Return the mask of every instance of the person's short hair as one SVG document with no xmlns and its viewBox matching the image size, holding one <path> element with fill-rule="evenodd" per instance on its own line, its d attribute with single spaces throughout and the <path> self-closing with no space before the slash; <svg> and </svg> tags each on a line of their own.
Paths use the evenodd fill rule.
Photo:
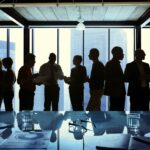
<svg viewBox="0 0 150 150">
<path fill-rule="evenodd" d="M 82 61 L 82 56 L 78 55 L 76 55 L 75 54 L 74 59 L 78 59 L 81 64 Z"/>
<path fill-rule="evenodd" d="M 115 54 L 121 53 L 119 52 L 124 50 L 120 47 L 118 46 L 114 46 L 116 47 L 113 47 L 112 52 L 111 50 L 112 55 L 117 55 Z"/>
<path fill-rule="evenodd" d="M 13 63 L 13 62 L 12 58 L 8 57 L 6 59 L 5 57 L 2 61 L 4 66 L 8 65 L 6 66 L 11 67 Z"/>
<path fill-rule="evenodd" d="M 94 54 L 95 56 L 99 57 L 99 53 L 100 54 L 98 49 L 96 48 L 92 48 L 90 51 L 90 53 Z"/>
<path fill-rule="evenodd" d="M 35 55 L 31 53 L 28 53 L 25 57 L 25 62 L 29 62 L 31 60 L 35 59 Z"/>
<path fill-rule="evenodd" d="M 55 58 L 56 60 L 56 54 L 54 53 L 50 53 L 49 58 L 50 59 L 51 58 Z"/>
<path fill-rule="evenodd" d="M 139 49 L 138 48 L 135 52 L 135 56 L 138 55 L 146 55 L 144 51 L 145 50 Z"/>
</svg>

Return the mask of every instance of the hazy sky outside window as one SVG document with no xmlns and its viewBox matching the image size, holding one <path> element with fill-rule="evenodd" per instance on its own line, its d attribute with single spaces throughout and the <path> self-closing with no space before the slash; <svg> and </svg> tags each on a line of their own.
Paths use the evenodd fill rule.
<svg viewBox="0 0 150 150">
<path fill-rule="evenodd" d="M 131 62 L 133 59 L 133 29 L 127 29 L 110 28 L 110 52 L 108 53 L 109 46 L 108 28 L 89 28 L 84 31 L 84 43 L 83 40 L 83 31 L 77 31 L 76 29 L 66 28 L 59 28 L 59 40 L 57 41 L 57 28 L 43 28 L 45 29 L 39 28 L 35 28 L 34 31 L 34 53 L 36 56 L 36 62 L 34 70 L 35 72 L 39 72 L 39 67 L 44 63 L 48 61 L 48 57 L 50 52 L 58 53 L 56 52 L 59 51 L 59 63 L 63 71 L 65 76 L 70 76 L 71 67 L 75 67 L 72 62 L 74 55 L 80 55 L 84 57 L 84 64 L 87 69 L 87 74 L 90 76 L 92 65 L 92 61 L 90 61 L 88 56 L 90 49 L 94 47 L 100 49 L 100 59 L 103 63 L 105 65 L 108 60 L 111 59 L 111 49 L 115 46 L 121 46 L 124 51 L 125 57 L 122 63 L 123 70 L 127 62 Z M 59 81 L 60 91 L 59 110 L 72 110 L 70 102 L 69 92 L 68 89 L 68 85 L 63 82 L 65 81 Z M 37 87 L 35 98 L 35 103 L 34 110 L 43 110 L 44 94 L 43 92 L 44 88 L 43 86 Z M 89 87 L 88 83 L 85 84 L 84 99 L 84 107 L 86 108 L 90 97 L 89 92 Z M 106 96 L 102 96 L 102 103 L 101 110 L 108 110 L 108 101 Z M 59 45 L 58 50 L 57 49 L 57 44 Z M 84 56 L 82 55 L 84 51 Z M 43 39 L 44 36 L 44 41 Z M 109 57 L 110 54 L 110 59 Z"/>
<path fill-rule="evenodd" d="M 71 29 L 60 29 L 59 32 L 59 63 L 62 68 L 63 72 L 65 76 L 70 76 L 71 64 L 70 66 L 71 62 Z M 59 81 L 60 87 L 60 95 L 59 104 L 63 104 L 62 109 L 66 110 L 70 110 L 70 100 L 68 88 L 68 85 L 63 82 L 65 81 Z"/>
<path fill-rule="evenodd" d="M 110 29 L 110 58 L 111 60 L 112 56 L 111 52 L 112 48 L 116 46 L 120 46 L 123 50 L 124 54 L 124 58 L 121 62 L 121 65 L 123 70 L 123 72 L 125 68 L 127 63 L 131 62 L 132 60 L 133 62 L 134 56 L 134 30 L 132 29 L 122 29 L 116 28 L 114 29 Z M 129 110 L 130 109 L 129 106 L 130 108 L 129 98 L 127 95 L 126 97 L 125 110 Z M 127 90 L 128 84 L 126 84 L 126 92 Z"/>
<path fill-rule="evenodd" d="M 85 60 L 84 63 L 87 69 L 87 73 L 89 77 L 91 74 L 92 63 L 93 63 L 90 59 L 89 61 L 89 57 L 88 57 L 90 49 L 93 48 L 97 48 L 99 50 L 100 54 L 99 58 L 101 62 L 105 65 L 105 64 L 108 60 L 108 29 L 104 28 L 93 28 L 89 29 L 86 29 L 85 32 L 84 50 L 84 56 Z M 90 96 L 89 91 L 89 85 L 87 82 L 85 85 L 84 99 L 84 103 L 85 109 L 89 101 Z M 101 101 L 101 110 L 106 110 L 107 100 L 106 96 L 103 95 Z"/>
<path fill-rule="evenodd" d="M 34 73 L 38 73 L 41 65 L 48 62 L 49 60 L 49 54 L 53 52 L 54 53 L 57 55 L 57 29 L 49 28 L 35 28 L 34 31 L 34 43 L 32 43 L 34 48 L 32 51 L 33 51 L 36 56 L 36 62 L 34 68 Z M 41 86 L 36 86 L 35 96 L 34 101 L 34 110 L 43 110 L 44 108 L 44 85 L 39 85 Z"/>
<path fill-rule="evenodd" d="M 60 28 L 59 31 L 59 39 L 57 42 L 57 31 L 58 29 L 54 28 L 34 28 L 34 42 L 32 43 L 32 34 L 30 32 L 30 41 L 31 43 L 30 48 L 30 52 L 33 51 L 36 56 L 36 63 L 34 69 L 35 73 L 39 72 L 39 69 L 42 64 L 48 62 L 49 53 L 54 52 L 57 56 L 57 51 L 59 51 L 59 63 L 61 66 L 65 76 L 70 76 L 71 67 L 75 67 L 72 62 L 74 55 L 80 55 L 84 57 L 84 64 L 87 69 L 87 74 L 90 76 L 92 66 L 92 62 L 88 56 L 90 49 L 94 47 L 100 49 L 100 59 L 105 65 L 108 60 L 112 58 L 111 49 L 115 46 L 121 46 L 124 51 L 124 59 L 121 63 L 123 70 L 128 62 L 133 61 L 134 51 L 134 38 L 133 34 L 134 32 L 132 28 L 110 28 L 110 53 L 109 50 L 109 45 L 108 28 L 89 28 L 84 31 L 84 43 L 83 40 L 83 31 L 77 31 L 76 29 L 66 28 Z M 10 57 L 12 57 L 14 61 L 13 67 L 17 77 L 19 68 L 23 65 L 23 28 L 10 28 Z M 69 91 L 68 90 L 68 85 L 63 82 L 65 81 L 59 81 L 60 91 L 59 110 L 72 110 L 70 103 Z M 37 86 L 36 89 L 34 106 L 34 110 L 43 110 L 44 98 L 44 86 Z M 145 61 L 149 63 L 150 61 L 149 45 L 149 41 L 150 29 L 142 29 L 142 47 L 145 51 L 146 57 Z M 0 58 L 3 58 L 7 56 L 7 29 L 3 28 L 5 29 L 0 29 Z M 85 86 L 84 97 L 84 103 L 85 109 L 89 99 L 89 86 L 86 82 Z M 15 109 L 18 110 L 19 108 L 19 100 L 18 95 L 19 87 L 17 83 L 15 85 Z M 103 95 L 102 102 L 102 110 L 107 110 L 107 97 Z M 130 109 L 129 108 L 129 102 L 127 97 L 126 110 Z M 34 48 L 32 50 L 32 44 Z M 56 47 L 58 43 L 59 47 Z M 84 56 L 82 55 L 84 51 Z"/>
<path fill-rule="evenodd" d="M 141 31 L 142 35 L 141 41 L 142 45 L 142 49 L 145 51 L 146 55 L 145 60 L 144 61 L 150 64 L 150 28 L 149 28 L 142 29 L 142 33 Z"/>
<path fill-rule="evenodd" d="M 1 28 L 3 29 L 0 29 L 0 57 L 1 59 L 7 56 L 7 41 L 6 43 L 7 39 L 7 29 L 3 28 L 5 29 Z"/>
<path fill-rule="evenodd" d="M 13 69 L 15 72 L 17 78 L 18 75 L 18 71 L 23 64 L 23 29 L 21 28 L 11 28 L 10 31 L 10 56 L 13 60 Z M 19 111 L 19 86 L 16 81 L 14 88 L 15 88 L 14 105 L 14 107 L 16 111 Z"/>
</svg>

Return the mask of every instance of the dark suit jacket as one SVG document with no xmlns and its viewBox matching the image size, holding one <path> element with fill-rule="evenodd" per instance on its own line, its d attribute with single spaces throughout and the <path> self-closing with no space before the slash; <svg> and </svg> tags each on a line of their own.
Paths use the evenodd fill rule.
<svg viewBox="0 0 150 150">
<path fill-rule="evenodd" d="M 140 93 L 142 89 L 141 84 L 140 77 L 140 73 L 136 62 L 134 61 L 126 65 L 125 74 L 124 72 L 125 76 L 125 81 L 128 82 L 129 82 L 128 93 L 129 96 L 134 95 L 138 95 L 138 93 Z M 144 70 L 144 74 L 148 76 L 150 75 L 150 68 L 148 63 L 144 63 L 143 61 Z M 149 83 L 148 78 L 146 82 L 146 86 L 145 88 L 147 92 L 147 94 L 150 94 L 149 91 Z"/>
<path fill-rule="evenodd" d="M 104 91 L 105 95 L 112 96 L 121 96 L 125 95 L 125 91 L 124 78 L 123 72 L 121 67 L 120 62 L 113 59 L 108 62 L 107 63 L 105 67 L 105 93 Z"/>
</svg>

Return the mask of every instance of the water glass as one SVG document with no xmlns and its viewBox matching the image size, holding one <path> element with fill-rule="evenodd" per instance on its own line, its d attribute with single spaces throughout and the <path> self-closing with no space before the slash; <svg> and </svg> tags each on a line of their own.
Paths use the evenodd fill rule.
<svg viewBox="0 0 150 150">
<path fill-rule="evenodd" d="M 138 113 L 130 113 L 128 114 L 127 115 L 127 123 L 128 133 L 132 135 L 139 135 L 140 133 L 140 114 Z"/>
<path fill-rule="evenodd" d="M 21 115 L 21 130 L 24 131 L 32 131 L 33 129 L 33 112 L 31 111 L 23 111 Z"/>
</svg>

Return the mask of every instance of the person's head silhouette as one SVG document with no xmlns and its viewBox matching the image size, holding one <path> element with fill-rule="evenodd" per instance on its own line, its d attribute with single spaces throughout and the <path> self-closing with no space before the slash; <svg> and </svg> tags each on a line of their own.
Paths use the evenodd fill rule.
<svg viewBox="0 0 150 150">
<path fill-rule="evenodd" d="M 135 57 L 137 61 L 141 61 L 145 59 L 146 54 L 145 54 L 144 50 L 140 49 L 137 49 L 135 52 Z"/>
<path fill-rule="evenodd" d="M 75 66 L 79 66 L 81 64 L 82 60 L 82 56 L 78 55 L 75 55 L 73 59 L 73 63 Z"/>
<path fill-rule="evenodd" d="M 113 48 L 111 52 L 112 52 L 113 58 L 117 60 L 122 60 L 124 58 L 123 49 L 120 47 L 117 46 Z"/>
<path fill-rule="evenodd" d="M 96 48 L 92 48 L 90 51 L 89 55 L 89 59 L 93 61 L 97 61 L 100 54 L 98 49 Z"/>
<path fill-rule="evenodd" d="M 35 63 L 35 55 L 30 53 L 26 55 L 25 58 L 25 64 L 29 66 L 29 67 L 33 67 Z"/>
<path fill-rule="evenodd" d="M 54 53 L 50 53 L 49 58 L 49 60 L 50 64 L 54 64 L 56 60 L 56 55 Z"/>
<path fill-rule="evenodd" d="M 4 58 L 3 61 L 2 59 L 3 65 L 6 69 L 10 69 L 12 67 L 13 61 L 10 57 L 6 57 L 8 58 Z"/>
</svg>

